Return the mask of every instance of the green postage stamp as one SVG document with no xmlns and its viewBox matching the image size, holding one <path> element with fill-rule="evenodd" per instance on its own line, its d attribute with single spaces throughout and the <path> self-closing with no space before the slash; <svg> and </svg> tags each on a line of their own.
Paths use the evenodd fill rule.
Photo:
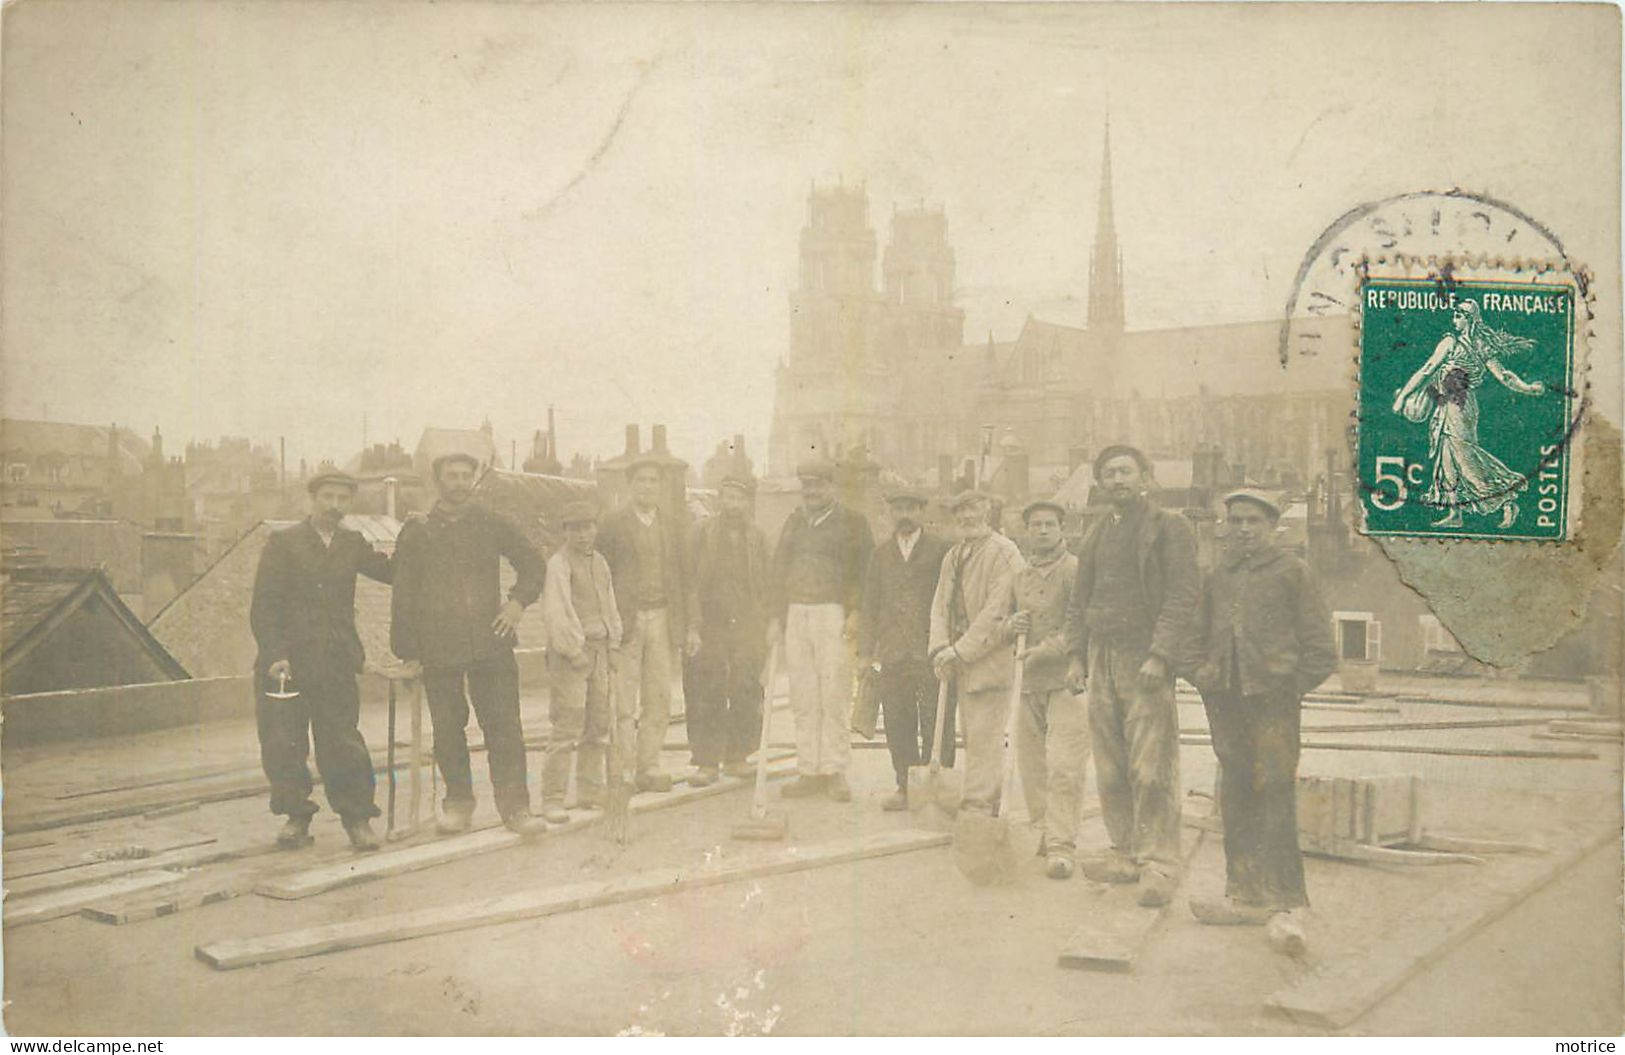
<svg viewBox="0 0 1625 1055">
<path fill-rule="evenodd" d="M 1575 354 L 1577 291 L 1566 274 L 1519 282 L 1451 277 L 1367 278 L 1360 290 L 1358 472 L 1365 533 L 1372 535 L 1555 541 L 1567 539 L 1574 528 L 1570 493 L 1578 488 L 1575 440 L 1580 411 Z"/>
</svg>

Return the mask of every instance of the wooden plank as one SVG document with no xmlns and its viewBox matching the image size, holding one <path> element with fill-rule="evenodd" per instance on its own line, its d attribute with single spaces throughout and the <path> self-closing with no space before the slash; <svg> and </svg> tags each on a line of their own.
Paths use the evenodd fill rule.
<svg viewBox="0 0 1625 1055">
<path fill-rule="evenodd" d="M 1397 702 L 1405 704 L 1434 705 L 1496 709 L 1501 710 L 1525 710 L 1584 714 L 1590 711 L 1588 700 L 1577 700 L 1572 704 L 1541 700 L 1499 701 L 1480 699 L 1457 699 L 1441 697 L 1405 696 L 1397 698 Z"/>
<path fill-rule="evenodd" d="M 210 863 L 276 852 L 278 848 L 273 838 L 263 837 L 221 843 L 211 840 L 200 846 L 177 850 L 144 859 L 111 861 L 85 867 L 52 872 L 6 882 L 7 897 L 31 897 L 46 892 L 84 885 L 112 877 L 157 869 L 195 868 Z"/>
<path fill-rule="evenodd" d="M 188 909 L 221 902 L 251 891 L 254 881 L 252 877 L 240 875 L 213 880 L 200 884 L 191 884 L 184 890 L 165 891 L 155 894 L 142 892 L 126 896 L 112 897 L 84 906 L 79 912 L 84 918 L 112 925 L 123 925 L 163 917 Z"/>
<path fill-rule="evenodd" d="M 1399 721 L 1326 724 L 1320 723 L 1301 726 L 1302 733 L 1344 733 L 1399 732 L 1414 730 L 1443 730 L 1512 728 L 1545 725 L 1550 721 L 1542 716 L 1505 719 L 1480 719 Z M 1180 728 L 1181 735 L 1207 735 L 1209 731 L 1207 726 Z"/>
<path fill-rule="evenodd" d="M 58 872 L 91 873 L 86 881 L 104 877 L 95 874 L 94 870 L 108 865 L 127 864 L 136 866 L 121 871 L 131 871 L 164 866 L 151 862 L 161 855 L 174 851 L 214 843 L 216 838 L 198 833 L 177 833 L 141 839 L 124 847 L 118 847 L 101 844 L 81 843 L 70 848 L 58 848 L 50 855 L 6 856 L 4 864 L 4 875 L 8 889 L 15 889 L 17 882 L 27 878 Z M 147 857 L 133 856 L 134 851 L 146 851 Z M 129 856 L 117 856 L 121 850 L 131 852 Z M 112 869 L 105 874 L 118 874 L 120 870 Z M 98 851 L 106 855 L 97 858 Z"/>
<path fill-rule="evenodd" d="M 103 883 L 67 889 L 15 901 L 8 899 L 5 904 L 4 927 L 12 928 L 78 914 L 86 906 L 116 895 L 181 882 L 187 878 L 184 874 L 159 870 L 121 876 Z"/>
<path fill-rule="evenodd" d="M 1074 931 L 1058 955 L 1058 964 L 1063 967 L 1124 973 L 1132 971 L 1136 957 L 1175 903 L 1183 900 L 1178 890 L 1166 906 L 1159 908 L 1144 908 L 1138 905 L 1136 885 L 1122 884 L 1106 891 L 1089 913 L 1086 921 Z M 1184 856 L 1184 871 L 1188 873 L 1190 863 L 1200 848 L 1207 833 L 1205 828 L 1197 832 Z"/>
<path fill-rule="evenodd" d="M 1617 827 L 1588 836 L 1578 847 L 1536 873 L 1490 869 L 1485 884 L 1470 893 L 1457 883 L 1406 915 L 1403 921 L 1368 946 L 1326 963 L 1320 969 L 1268 998 L 1265 1007 L 1302 1024 L 1335 1029 L 1345 1028 L 1455 948 L 1620 836 Z"/>
<path fill-rule="evenodd" d="M 1538 740 L 1577 742 L 1602 743 L 1620 744 L 1620 737 L 1611 735 L 1599 735 L 1583 733 L 1555 732 L 1534 732 L 1531 737 Z"/>
<path fill-rule="evenodd" d="M 424 869 L 452 861 L 521 845 L 525 840 L 501 827 L 492 828 L 346 860 L 267 881 L 256 887 L 256 894 L 284 900 L 304 898 L 346 886 Z M 640 814 L 674 806 L 699 799 L 750 788 L 752 782 L 724 780 L 705 788 L 686 787 L 657 795 L 647 794 L 633 798 L 630 811 Z M 540 840 L 598 825 L 603 820 L 600 812 L 551 828 Z M 770 777 L 787 775 L 792 769 L 770 770 Z"/>
<path fill-rule="evenodd" d="M 730 882 L 770 876 L 948 845 L 952 838 L 946 834 L 903 829 L 813 846 L 793 846 L 740 860 L 725 860 L 696 868 L 668 868 L 604 880 L 585 881 L 556 888 L 315 927 L 257 938 L 222 941 L 196 947 L 196 957 L 222 970 L 303 957 L 650 898 Z"/>
<path fill-rule="evenodd" d="M 1592 750 L 1537 750 L 1514 748 L 1478 748 L 1405 744 L 1354 743 L 1334 741 L 1303 741 L 1300 746 L 1305 750 L 1330 750 L 1400 754 L 1414 754 L 1501 759 L 1515 758 L 1565 760 L 1595 760 L 1599 756 Z M 1181 734 L 1180 744 L 1190 746 L 1211 746 L 1211 737 L 1204 735 L 1198 736 Z"/>
</svg>

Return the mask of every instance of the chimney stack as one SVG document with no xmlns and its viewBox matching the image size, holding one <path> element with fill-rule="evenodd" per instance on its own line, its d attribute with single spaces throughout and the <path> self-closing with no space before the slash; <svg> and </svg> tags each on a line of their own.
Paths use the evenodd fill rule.
<svg viewBox="0 0 1625 1055">
<path fill-rule="evenodd" d="M 652 453 L 663 455 L 667 454 L 666 426 L 662 424 L 656 424 L 652 426 L 651 449 Z"/>
<path fill-rule="evenodd" d="M 629 457 L 634 456 L 640 453 L 640 445 L 639 426 L 635 424 L 630 424 L 625 427 L 625 447 L 624 456 Z"/>
<path fill-rule="evenodd" d="M 384 479 L 385 514 L 393 519 L 398 519 L 398 495 L 399 483 L 396 477 L 390 476 Z"/>
</svg>

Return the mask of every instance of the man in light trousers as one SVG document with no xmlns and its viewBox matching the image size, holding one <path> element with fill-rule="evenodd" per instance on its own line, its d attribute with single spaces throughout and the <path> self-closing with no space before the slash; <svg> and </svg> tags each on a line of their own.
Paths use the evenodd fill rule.
<svg viewBox="0 0 1625 1055">
<path fill-rule="evenodd" d="M 962 808 L 991 814 L 997 806 L 1001 788 L 1014 658 L 1007 632 L 1016 578 L 1025 565 L 1015 542 L 991 530 L 989 497 L 982 493 L 967 490 L 950 503 L 961 538 L 944 558 L 933 600 L 928 650 L 938 679 L 951 681 L 957 694 L 958 712 L 966 743 L 966 771 L 963 780 Z"/>
<path fill-rule="evenodd" d="M 1062 534 L 1064 508 L 1048 500 L 1031 502 L 1022 512 L 1029 542 L 1026 567 L 1015 580 L 1015 613 L 1008 624 L 1011 639 L 1026 634 L 1026 647 L 1019 657 L 1024 664 L 1022 706 L 1017 725 L 1015 747 L 1030 819 L 1041 828 L 1039 854 L 1046 856 L 1046 875 L 1059 881 L 1072 876 L 1090 744 L 1086 697 L 1073 694 L 1066 686 L 1065 620 L 1078 561 L 1067 551 Z"/>
<path fill-rule="evenodd" d="M 782 638 L 796 732 L 798 778 L 783 788 L 780 794 L 792 798 L 823 794 L 840 803 L 852 798 L 846 775 L 850 756 L 850 722 L 855 648 L 865 571 L 875 543 L 866 518 L 835 501 L 834 466 L 826 461 L 809 461 L 796 468 L 802 490 L 802 505 L 786 520 L 773 559 L 773 618 L 767 631 L 770 645 Z"/>
</svg>

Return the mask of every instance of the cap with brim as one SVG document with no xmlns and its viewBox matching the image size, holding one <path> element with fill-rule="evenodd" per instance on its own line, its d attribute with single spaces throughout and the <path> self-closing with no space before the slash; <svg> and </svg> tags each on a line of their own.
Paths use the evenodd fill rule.
<svg viewBox="0 0 1625 1055">
<path fill-rule="evenodd" d="M 438 477 L 444 465 L 454 462 L 464 462 L 477 472 L 480 467 L 480 462 L 474 455 L 463 451 L 456 451 L 440 455 L 433 460 L 431 467 L 433 477 Z"/>
<path fill-rule="evenodd" d="M 1053 511 L 1058 518 L 1064 521 L 1066 514 L 1065 508 L 1055 501 L 1043 499 L 1030 502 L 1022 511 L 1022 516 L 1024 524 L 1034 512 L 1041 510 Z"/>
<path fill-rule="evenodd" d="M 307 483 L 307 491 L 313 494 L 323 486 L 332 485 L 342 486 L 354 493 L 358 488 L 358 482 L 356 478 L 347 473 L 340 471 L 323 471 L 312 477 Z"/>
<path fill-rule="evenodd" d="M 733 488 L 749 495 L 754 495 L 757 489 L 757 484 L 754 478 L 745 475 L 731 474 L 720 480 L 719 489 Z"/>
<path fill-rule="evenodd" d="M 885 500 L 888 504 L 905 502 L 917 504 L 923 506 L 929 504 L 929 499 L 923 491 L 908 487 L 900 487 L 893 489 L 886 494 Z"/>
<path fill-rule="evenodd" d="M 1102 449 L 1093 461 L 1093 474 L 1096 480 L 1099 480 L 1106 464 L 1113 458 L 1124 456 L 1132 457 L 1143 472 L 1149 472 L 1152 466 L 1149 458 L 1139 448 L 1125 444 L 1112 444 Z"/>
<path fill-rule="evenodd" d="M 990 496 L 982 491 L 972 489 L 961 492 L 953 497 L 948 504 L 950 511 L 956 512 L 963 508 L 977 503 L 990 501 Z"/>
<path fill-rule="evenodd" d="M 1227 509 L 1236 502 L 1244 502 L 1253 504 L 1261 508 L 1273 519 L 1277 520 L 1282 516 L 1282 511 L 1279 505 L 1262 492 L 1254 489 L 1241 489 L 1225 495 L 1224 502 Z"/>
<path fill-rule="evenodd" d="M 835 470 L 833 463 L 823 460 L 808 460 L 797 464 L 795 472 L 798 479 L 819 479 L 833 482 Z"/>
<path fill-rule="evenodd" d="M 598 512 L 596 507 L 592 502 L 578 500 L 566 503 L 561 511 L 560 520 L 561 525 L 567 527 L 574 524 L 591 523 L 596 523 L 598 519 Z"/>
</svg>

